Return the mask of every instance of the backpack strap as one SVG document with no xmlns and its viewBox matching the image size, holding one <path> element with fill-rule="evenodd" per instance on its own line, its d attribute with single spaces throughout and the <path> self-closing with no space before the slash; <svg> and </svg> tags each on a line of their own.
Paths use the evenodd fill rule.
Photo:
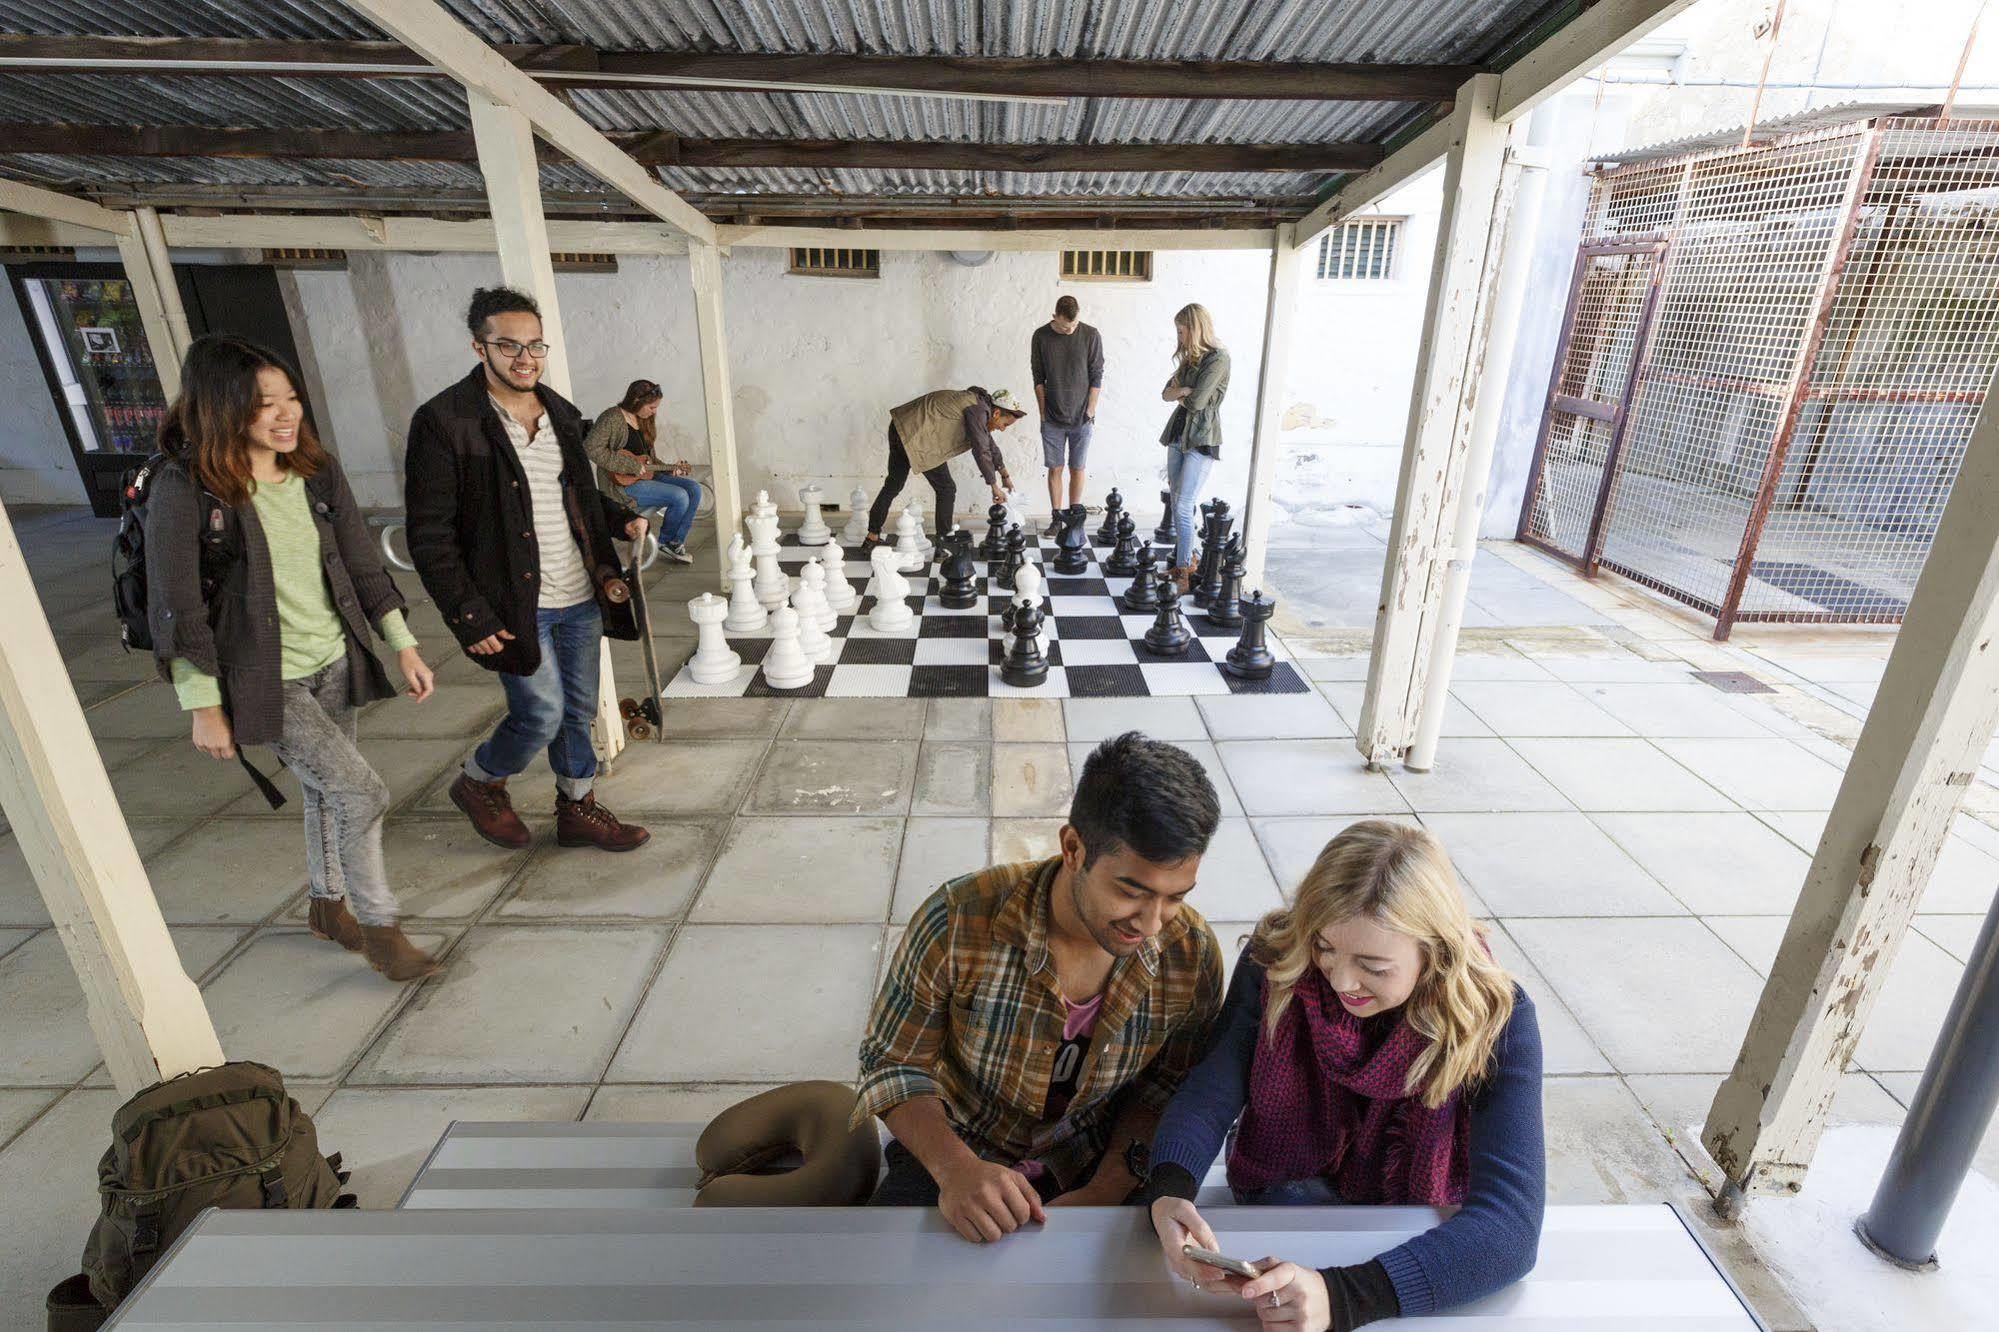
<svg viewBox="0 0 1999 1332">
<path fill-rule="evenodd" d="M 133 1217 L 133 1236 L 131 1250 L 134 1257 L 142 1257 L 157 1251 L 162 1236 L 160 1222 L 163 1208 L 157 1201 L 137 1208 Z"/>
<path fill-rule="evenodd" d="M 282 1172 L 275 1165 L 264 1172 L 261 1186 L 262 1198 L 263 1209 L 280 1209 L 288 1207 L 288 1194 Z"/>
<path fill-rule="evenodd" d="M 272 780 L 250 762 L 240 745 L 237 749 L 237 757 L 246 774 L 258 790 L 272 810 L 281 809 L 287 802 L 287 798 L 275 785 Z"/>
</svg>

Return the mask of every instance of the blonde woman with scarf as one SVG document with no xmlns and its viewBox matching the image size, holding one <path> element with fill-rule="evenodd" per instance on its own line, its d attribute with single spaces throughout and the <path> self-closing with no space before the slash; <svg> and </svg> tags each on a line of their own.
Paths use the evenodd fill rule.
<svg viewBox="0 0 1999 1332">
<path fill-rule="evenodd" d="M 1491 958 L 1440 843 L 1421 828 L 1367 820 L 1345 829 L 1324 848 L 1289 906 L 1264 917 L 1238 963 L 1210 1052 L 1179 1089 L 1155 1132 L 1144 1191 L 1169 1268 L 1204 1289 L 1233 1292 L 1254 1306 L 1264 1326 L 1345 1332 L 1381 1318 L 1425 1315 L 1483 1297 L 1522 1277 L 1535 1263 L 1545 1198 L 1540 1036 L 1531 1000 Z M 1219 1247 L 1192 1200 L 1226 1137 L 1230 1188 L 1239 1204 L 1361 1204 L 1458 1206 L 1448 1221 L 1364 1263 L 1316 1270 L 1277 1257 L 1260 1260 L 1256 1278 L 1230 1275 L 1186 1258 L 1182 1246 Z"/>
</svg>

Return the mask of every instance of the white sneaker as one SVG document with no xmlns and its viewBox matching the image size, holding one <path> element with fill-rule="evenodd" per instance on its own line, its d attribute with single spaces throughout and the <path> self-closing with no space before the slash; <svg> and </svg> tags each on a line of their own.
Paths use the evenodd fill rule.
<svg viewBox="0 0 1999 1332">
<path fill-rule="evenodd" d="M 671 543 L 661 542 L 660 547 L 661 553 L 671 560 L 678 563 L 689 564 L 693 563 L 693 557 L 681 543 Z"/>
</svg>

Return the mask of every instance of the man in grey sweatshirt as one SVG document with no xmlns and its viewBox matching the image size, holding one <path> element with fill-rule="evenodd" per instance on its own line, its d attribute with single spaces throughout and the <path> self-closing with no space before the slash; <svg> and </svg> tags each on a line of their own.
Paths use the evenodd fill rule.
<svg viewBox="0 0 1999 1332">
<path fill-rule="evenodd" d="M 1063 295 L 1057 302 L 1054 318 L 1032 334 L 1030 353 L 1034 389 L 1041 416 L 1041 431 L 1051 511 L 1083 503 L 1086 457 L 1101 388 L 1104 365 L 1103 341 L 1097 329 L 1079 321 L 1079 304 L 1073 295 Z M 1052 520 L 1047 534 L 1053 536 L 1059 528 Z M 1064 469 L 1067 473 L 1066 501 L 1064 497 Z"/>
</svg>

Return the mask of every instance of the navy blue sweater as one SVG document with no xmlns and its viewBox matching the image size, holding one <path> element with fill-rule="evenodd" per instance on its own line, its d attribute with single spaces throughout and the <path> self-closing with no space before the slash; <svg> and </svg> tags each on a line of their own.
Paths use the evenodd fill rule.
<svg viewBox="0 0 1999 1332">
<path fill-rule="evenodd" d="M 1543 1059 L 1537 1020 L 1531 1000 L 1516 985 L 1514 1010 L 1496 1045 L 1493 1071 L 1469 1093 L 1469 1192 L 1461 1209 L 1444 1223 L 1377 1257 L 1392 1282 L 1402 1317 L 1419 1316 L 1470 1302 L 1522 1278 L 1535 1264 L 1545 1203 L 1545 1162 L 1541 1090 Z M 1245 955 L 1239 960 L 1216 1029 L 1215 1045 L 1180 1087 L 1158 1125 L 1151 1148 L 1151 1166 L 1178 1165 L 1198 1181 L 1205 1177 L 1245 1103 L 1252 1056 L 1263 1019 L 1263 971 Z"/>
</svg>

